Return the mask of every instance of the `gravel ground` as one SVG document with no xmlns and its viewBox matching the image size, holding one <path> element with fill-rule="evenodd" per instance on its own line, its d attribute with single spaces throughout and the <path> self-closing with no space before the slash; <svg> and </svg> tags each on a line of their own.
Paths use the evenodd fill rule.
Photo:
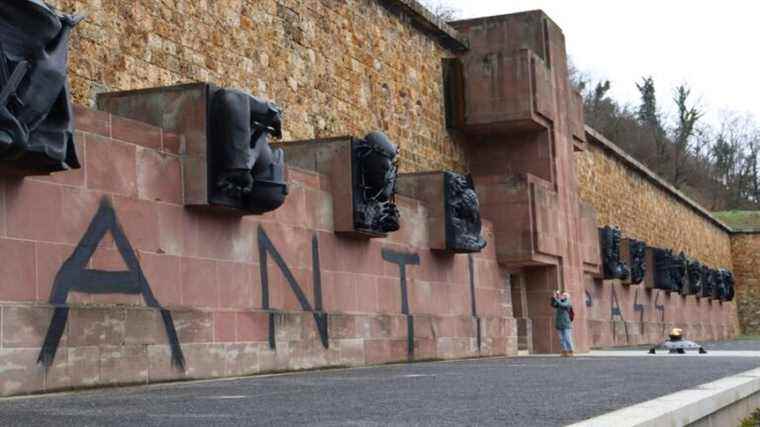
<svg viewBox="0 0 760 427">
<path fill-rule="evenodd" d="M 290 425 L 301 424 L 331 426 L 418 425 L 430 426 L 453 425 L 492 425 L 545 426 L 564 425 L 757 367 L 757 358 L 631 357 L 578 357 L 571 359 L 552 357 L 524 357 L 520 358 L 460 361 L 445 363 L 425 363 L 303 373 L 277 376 L 113 389 L 27 398 L 0 400 L 0 426 L 61 425 Z"/>
</svg>

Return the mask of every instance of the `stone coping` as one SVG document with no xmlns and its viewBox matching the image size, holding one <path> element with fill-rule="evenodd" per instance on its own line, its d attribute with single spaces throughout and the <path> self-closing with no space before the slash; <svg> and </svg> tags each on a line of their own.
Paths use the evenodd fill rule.
<svg viewBox="0 0 760 427">
<path fill-rule="evenodd" d="M 760 368 L 758 368 L 712 382 L 688 389 L 615 411 L 571 425 L 570 427 L 637 426 L 664 426 L 687 425 L 715 413 L 760 391 Z"/>
<path fill-rule="evenodd" d="M 455 25 L 466 24 L 477 24 L 503 21 L 507 17 L 515 15 L 522 15 L 540 13 L 543 17 L 545 19 L 553 23 L 560 31 L 562 33 L 560 26 L 553 20 L 541 9 L 527 9 L 525 10 L 511 13 L 495 15 L 483 16 L 453 21 L 450 23 Z"/>
<path fill-rule="evenodd" d="M 469 49 L 469 42 L 467 38 L 461 35 L 453 28 L 439 18 L 435 16 L 425 7 L 416 0 L 378 0 L 379 3 L 388 9 L 393 13 L 401 16 L 402 20 L 406 18 L 419 30 L 437 39 L 443 46 L 452 51 L 457 52 L 465 51 Z"/>
<path fill-rule="evenodd" d="M 751 235 L 760 234 L 760 228 L 755 228 L 757 229 L 745 229 L 733 230 L 732 233 L 733 234 L 739 235 L 744 234 Z"/>
<path fill-rule="evenodd" d="M 608 139 L 604 135 L 587 125 L 586 124 L 585 130 L 589 143 L 594 143 L 602 147 L 609 153 L 651 182 L 665 191 L 703 217 L 730 234 L 738 232 L 719 219 L 699 204 L 678 190 L 651 170 L 628 154 L 623 150 Z"/>
</svg>

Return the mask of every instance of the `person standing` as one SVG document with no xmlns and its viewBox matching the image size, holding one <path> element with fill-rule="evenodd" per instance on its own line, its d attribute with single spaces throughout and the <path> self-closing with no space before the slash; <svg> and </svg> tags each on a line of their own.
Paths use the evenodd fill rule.
<svg viewBox="0 0 760 427">
<path fill-rule="evenodd" d="M 572 328 L 573 314 L 573 309 L 570 300 L 569 294 L 566 292 L 555 291 L 552 298 L 551 304 L 555 311 L 555 328 L 557 329 L 559 337 L 562 357 L 569 357 L 573 356 Z"/>
</svg>

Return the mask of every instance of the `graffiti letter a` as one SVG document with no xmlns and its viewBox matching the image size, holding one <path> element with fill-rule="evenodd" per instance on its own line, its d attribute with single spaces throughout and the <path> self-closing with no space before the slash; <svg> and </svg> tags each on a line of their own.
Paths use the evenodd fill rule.
<svg viewBox="0 0 760 427">
<path fill-rule="evenodd" d="M 138 259 L 119 222 L 109 199 L 103 198 L 96 214 L 74 252 L 64 263 L 55 278 L 49 303 L 56 307 L 37 361 L 48 368 L 53 362 L 67 322 L 69 309 L 66 303 L 69 292 L 76 291 L 91 294 L 116 293 L 142 295 L 147 306 L 160 309 L 172 353 L 172 365 L 184 371 L 185 360 L 178 339 L 171 313 L 160 305 L 154 296 L 141 268 Z M 128 271 L 107 271 L 87 269 L 86 266 L 104 237 L 110 231 L 118 250 L 128 268 Z"/>
</svg>

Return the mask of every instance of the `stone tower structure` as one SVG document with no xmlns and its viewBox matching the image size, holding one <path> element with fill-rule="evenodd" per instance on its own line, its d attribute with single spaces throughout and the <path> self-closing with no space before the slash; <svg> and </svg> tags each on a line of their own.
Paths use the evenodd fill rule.
<svg viewBox="0 0 760 427">
<path fill-rule="evenodd" d="M 449 105 L 448 124 L 462 133 L 469 149 L 470 165 L 482 204 L 483 215 L 494 220 L 497 260 L 519 278 L 513 290 L 515 317 L 522 318 L 521 335 L 532 338 L 529 348 L 538 353 L 557 352 L 558 346 L 553 325 L 553 311 L 549 303 L 554 290 L 568 291 L 576 308 L 576 325 L 584 325 L 585 309 L 582 296 L 586 277 L 597 273 L 599 268 L 598 242 L 593 211 L 579 202 L 574 151 L 584 149 L 585 137 L 581 97 L 569 85 L 564 35 L 559 27 L 540 10 L 457 22 L 452 25 L 470 40 L 470 50 L 447 62 L 446 69 Z M 586 351 L 588 347 L 586 327 L 576 327 L 575 338 L 578 351 Z"/>
</svg>

